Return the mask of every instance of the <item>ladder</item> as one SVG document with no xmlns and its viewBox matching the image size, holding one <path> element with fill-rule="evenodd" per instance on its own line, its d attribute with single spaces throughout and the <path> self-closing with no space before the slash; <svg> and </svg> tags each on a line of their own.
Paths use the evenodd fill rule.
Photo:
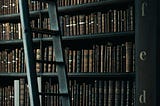
<svg viewBox="0 0 160 106">
<path fill-rule="evenodd" d="M 56 0 L 36 0 L 42 2 L 47 2 L 48 4 L 48 11 L 50 22 L 50 24 L 51 30 L 46 31 L 46 33 L 51 33 L 52 37 L 53 45 L 53 49 L 55 57 L 55 61 L 52 63 L 56 64 L 57 75 L 58 79 L 59 88 L 59 92 L 58 94 L 52 93 L 51 94 L 43 92 L 39 92 L 38 89 L 37 74 L 35 70 L 36 70 L 34 55 L 32 37 L 31 38 L 32 32 L 32 30 L 30 24 L 29 17 L 29 11 L 28 0 L 19 0 L 19 5 L 21 24 L 22 26 L 23 42 L 25 56 L 27 76 L 28 84 L 29 88 L 30 106 L 41 106 L 39 97 L 42 96 L 48 95 L 53 96 L 59 96 L 60 99 L 59 102 L 61 105 L 62 106 L 70 106 L 70 101 L 68 85 L 67 75 L 65 67 L 65 63 L 64 61 L 62 48 L 61 41 L 60 31 L 59 27 L 59 23 L 57 13 L 57 9 Z M 33 31 L 41 32 L 45 33 L 44 31 L 40 30 L 35 30 Z"/>
</svg>

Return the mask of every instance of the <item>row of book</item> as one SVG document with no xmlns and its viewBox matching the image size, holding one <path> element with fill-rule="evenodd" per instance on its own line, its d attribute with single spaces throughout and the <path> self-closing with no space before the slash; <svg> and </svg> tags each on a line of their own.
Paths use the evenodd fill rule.
<svg viewBox="0 0 160 106">
<path fill-rule="evenodd" d="M 21 27 L 20 23 L 3 23 L 1 24 L 0 25 L 0 40 L 6 40 L 21 39 L 22 37 L 21 31 Z"/>
<path fill-rule="evenodd" d="M 19 5 L 18 0 L 1 0 L 0 3 L 0 9 L 1 7 L 0 12 L 0 14 L 3 15 L 8 14 L 19 13 Z M 93 2 L 97 2 L 106 1 L 104 0 L 57 0 L 57 3 L 58 7 L 66 6 L 77 5 L 89 3 Z M 28 0 L 29 8 L 31 11 L 35 11 L 43 9 L 47 9 L 48 8 L 48 4 L 47 3 L 43 3 L 38 1 L 30 0 Z"/>
<path fill-rule="evenodd" d="M 19 23 L 0 23 L 0 40 L 11 40 L 18 39 L 22 39 L 22 33 L 21 24 Z M 31 20 L 31 27 L 34 28 L 38 28 L 42 29 L 43 28 L 45 29 L 50 28 L 49 21 L 46 17 L 44 20 L 37 19 L 33 20 Z M 34 38 L 49 37 L 50 37 L 50 35 L 44 34 L 34 33 L 33 31 L 32 36 Z"/>
<path fill-rule="evenodd" d="M 119 44 L 115 44 L 110 42 L 105 43 L 107 44 L 96 44 L 91 47 L 92 48 L 84 49 L 75 49 L 65 48 L 65 59 L 68 73 L 69 72 L 134 72 L 134 63 L 135 53 L 134 55 L 135 50 L 134 43 L 132 42 L 124 42 Z M 23 48 L 18 48 L 14 49 L 7 49 L 0 51 L 0 68 L 1 72 L 26 72 L 25 69 L 25 65 L 24 52 Z M 54 54 L 53 47 L 51 46 L 47 46 L 41 49 L 37 48 L 38 49 L 34 49 L 36 64 L 36 68 L 37 72 L 56 72 L 55 68 L 55 64 L 53 64 L 54 58 Z"/>
<path fill-rule="evenodd" d="M 0 3 L 0 9 L 1 7 L 0 11 L 0 15 L 9 14 L 13 13 L 17 13 L 18 11 L 18 0 L 1 0 Z"/>
<path fill-rule="evenodd" d="M 14 106 L 14 87 L 10 85 L 8 86 L 2 87 L 1 85 L 0 90 L 0 105 L 3 106 Z"/>
<path fill-rule="evenodd" d="M 108 1 L 106 0 L 57 0 L 57 5 L 60 6 L 71 6 L 76 5 L 90 3 L 99 2 Z"/>
<path fill-rule="evenodd" d="M 57 5 L 60 6 L 69 6 L 82 4 L 89 3 L 97 2 L 106 1 L 104 0 L 57 0 Z"/>
<path fill-rule="evenodd" d="M 126 43 L 118 44 L 113 45 L 115 44 L 110 43 L 103 45 L 93 45 L 93 47 L 89 49 L 74 50 L 70 49 L 68 50 L 67 48 L 65 51 L 65 55 L 67 66 L 68 73 L 69 72 L 134 72 L 134 57 L 135 59 L 134 52 L 134 44 L 131 42 L 124 42 Z"/>
<path fill-rule="evenodd" d="M 0 12 L 1 15 L 8 14 L 19 13 L 19 8 L 18 3 L 19 5 L 18 0 L 1 0 L 0 3 L 0 9 L 1 7 Z M 62 6 L 66 6 L 75 5 L 87 3 L 94 2 L 98 2 L 94 0 L 95 1 L 91 0 L 57 0 L 57 4 L 59 7 Z M 48 7 L 47 3 L 42 3 L 38 1 L 30 0 L 28 0 L 29 8 L 31 11 L 34 11 L 42 9 L 47 9 Z"/>
<path fill-rule="evenodd" d="M 134 29 L 134 24 L 133 11 L 133 7 L 129 7 L 129 8 L 122 10 L 110 10 L 103 12 L 96 12 L 87 14 L 75 15 L 69 15 L 61 16 L 59 17 L 60 21 L 60 26 L 62 35 L 65 36 L 85 35 L 92 34 L 101 33 L 114 32 L 118 32 L 133 31 Z M 5 40 L 22 39 L 21 23 L 1 23 L 0 26 L 0 40 Z M 49 20 L 48 18 L 44 18 L 42 19 L 38 18 L 36 19 L 35 19 L 30 22 L 32 28 L 49 29 L 50 29 L 50 25 Z M 33 38 L 44 37 L 49 37 L 50 35 L 43 34 L 33 33 Z"/>
<path fill-rule="evenodd" d="M 1 7 L 0 11 L 0 15 L 10 14 L 19 13 L 19 3 L 18 2 L 20 1 L 16 0 L 1 0 L 0 3 L 0 9 Z M 49 6 L 45 3 L 42 3 L 38 1 L 30 0 L 28 0 L 29 8 L 29 10 L 34 11 L 42 9 L 47 9 L 48 7 Z"/>
<path fill-rule="evenodd" d="M 133 8 L 132 6 L 125 9 L 118 10 L 114 9 L 107 10 L 104 12 L 95 12 L 87 14 L 83 14 L 70 16 L 70 15 L 61 16 L 60 19 L 62 31 L 64 35 L 75 35 L 92 34 L 99 33 L 112 32 L 116 32 L 133 31 L 134 29 L 134 25 Z"/>
<path fill-rule="evenodd" d="M 135 85 L 134 81 L 130 80 L 93 80 L 93 79 L 89 81 L 82 81 L 84 82 L 77 80 L 70 80 L 69 83 L 70 94 L 71 102 L 71 106 L 134 106 L 134 102 L 135 102 L 134 98 L 135 94 Z M 19 94 L 19 96 L 20 106 L 24 106 L 22 105 L 28 106 L 30 105 L 29 100 L 28 90 L 28 86 L 24 79 L 20 79 L 19 81 L 19 85 L 5 86 L 1 86 L 0 89 L 0 105 L 3 106 L 13 106 L 15 97 L 14 88 L 15 86 L 19 86 L 19 90 L 17 89 L 16 89 Z M 59 97 L 55 96 L 41 96 L 40 99 L 42 99 L 41 104 L 42 102 L 44 106 L 60 106 Z M 49 81 L 45 81 L 41 83 L 44 85 L 46 85 L 41 88 L 44 92 L 53 93 L 58 93 L 58 85 L 53 83 L 52 79 L 47 80 Z"/>
</svg>

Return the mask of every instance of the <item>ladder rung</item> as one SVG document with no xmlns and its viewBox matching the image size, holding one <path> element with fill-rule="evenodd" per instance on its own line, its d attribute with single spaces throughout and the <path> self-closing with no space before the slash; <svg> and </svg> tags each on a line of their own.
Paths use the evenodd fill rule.
<svg viewBox="0 0 160 106">
<path fill-rule="evenodd" d="M 36 62 L 41 63 L 42 63 L 55 64 L 64 64 L 64 61 L 53 61 L 41 60 L 36 60 Z"/>
<path fill-rule="evenodd" d="M 45 96 L 43 95 L 50 96 L 66 96 L 70 94 L 66 93 L 50 93 L 46 92 L 44 93 L 40 92 L 39 95 Z"/>
<path fill-rule="evenodd" d="M 61 32 L 52 30 L 44 29 L 36 28 L 32 28 L 32 32 L 37 33 L 45 34 L 52 35 L 56 35 L 54 36 L 58 35 L 59 35 L 59 33 Z"/>
</svg>

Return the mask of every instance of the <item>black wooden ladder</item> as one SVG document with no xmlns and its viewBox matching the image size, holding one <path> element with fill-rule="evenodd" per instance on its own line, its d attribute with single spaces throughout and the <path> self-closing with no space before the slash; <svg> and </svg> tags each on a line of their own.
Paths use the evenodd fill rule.
<svg viewBox="0 0 160 106">
<path fill-rule="evenodd" d="M 30 25 L 29 16 L 28 0 L 19 0 L 19 6 L 21 23 L 22 27 L 23 41 L 25 55 L 26 67 L 27 73 L 27 77 L 29 89 L 30 105 L 33 106 L 41 106 L 39 97 L 40 95 L 43 96 L 47 95 L 54 96 L 60 96 L 60 100 L 59 101 L 62 106 L 70 106 L 70 100 L 68 90 L 69 90 L 68 87 L 67 74 L 65 68 L 65 63 L 64 61 L 62 47 L 61 42 L 61 38 L 58 19 L 57 12 L 56 0 L 43 0 L 43 2 L 47 2 L 48 4 L 48 12 L 50 21 L 50 25 L 51 29 L 46 31 L 37 29 L 32 30 Z M 56 65 L 57 74 L 59 87 L 59 92 L 58 94 L 41 92 L 38 91 L 37 74 L 35 70 L 36 70 L 35 60 L 34 55 L 32 37 L 32 31 L 36 31 L 38 33 L 50 33 L 52 36 L 53 45 L 53 49 L 55 57 L 55 61 L 53 63 L 57 64 Z M 42 0 L 36 0 L 42 2 Z"/>
</svg>

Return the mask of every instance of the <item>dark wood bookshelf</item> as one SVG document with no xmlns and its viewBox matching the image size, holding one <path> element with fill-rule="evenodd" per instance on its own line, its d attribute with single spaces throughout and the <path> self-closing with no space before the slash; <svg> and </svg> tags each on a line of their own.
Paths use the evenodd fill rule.
<svg viewBox="0 0 160 106">
<path fill-rule="evenodd" d="M 69 80 L 70 90 L 71 90 L 70 94 L 72 98 L 72 106 L 78 105 L 79 106 L 83 105 L 90 106 L 94 105 L 98 106 L 103 104 L 106 106 L 113 106 L 111 105 L 120 106 L 140 106 L 135 104 L 136 94 L 137 96 L 136 88 L 139 83 L 137 79 L 137 75 L 138 71 L 142 70 L 138 68 L 135 72 L 135 66 L 140 63 L 134 63 L 137 59 L 134 53 L 135 47 L 136 40 L 138 39 L 136 30 L 135 25 L 135 14 L 134 10 L 135 2 L 134 0 L 98 0 L 100 1 L 87 3 L 67 6 L 62 6 L 58 7 L 58 14 L 60 19 L 64 18 L 64 23 L 60 23 L 60 25 L 69 26 L 69 29 L 65 29 L 68 31 L 66 35 L 62 32 L 63 28 L 61 29 L 62 35 L 62 45 L 64 49 L 66 62 L 67 76 Z M 22 104 L 28 106 L 29 97 L 26 92 L 27 92 L 27 75 L 25 67 L 23 43 L 22 38 L 12 38 L 9 40 L 0 40 L 0 48 L 1 64 L 0 68 L 3 68 L 0 73 L 0 82 L 5 81 L 7 82 L 4 84 L 0 84 L 0 90 L 5 90 L 9 86 L 13 87 L 11 90 L 13 91 L 14 86 L 24 88 L 21 90 L 19 90 Z M 46 88 L 52 88 L 52 91 L 58 92 L 57 85 L 54 83 L 57 82 L 57 73 L 53 64 L 54 63 L 53 48 L 53 44 L 51 35 L 56 32 L 43 29 L 39 31 L 32 30 L 34 35 L 33 39 L 33 45 L 36 67 L 36 75 L 41 81 L 42 90 L 49 90 Z M 33 23 L 30 23 L 34 26 L 42 27 L 43 22 L 46 22 L 45 27 L 48 27 L 48 21 L 43 21 L 48 18 L 47 9 L 43 9 L 34 11 L 36 10 L 30 12 L 30 18 Z M 0 23 L 4 23 L 8 23 L 15 24 L 20 23 L 20 15 L 21 14 L 17 13 L 10 14 L 0 15 Z M 52 104 L 47 105 L 50 102 L 57 102 L 58 104 L 58 99 L 54 97 L 50 99 L 47 95 L 46 98 L 42 98 L 42 102 L 47 106 Z M 78 21 L 77 23 L 76 32 L 72 31 L 75 29 L 69 24 L 74 24 L 73 20 L 74 21 Z M 38 35 L 37 33 L 44 34 L 45 30 L 49 32 L 43 37 Z M 106 23 L 103 27 L 104 31 L 102 31 L 102 27 L 101 23 Z M 84 15 L 88 15 L 88 17 L 83 20 Z M 132 8 L 132 12 L 130 15 L 130 5 Z M 2 39 L 5 39 L 4 35 L 2 31 Z M 16 85 L 17 81 L 23 84 Z M 4 25 L 6 24 L 2 25 L 2 30 L 6 26 Z M 6 92 L 4 92 L 4 96 L 8 96 Z M 78 19 L 74 20 L 75 16 Z M 64 0 L 64 2 L 69 2 L 66 0 Z M 91 32 L 87 31 L 85 30 L 91 30 Z M 53 105 L 58 106 L 56 103 Z M 99 19 L 98 15 L 101 15 Z M 131 20 L 130 16 L 133 16 Z M 24 92 L 26 93 L 24 98 Z M 0 105 L 2 104 L 0 100 Z"/>
</svg>

